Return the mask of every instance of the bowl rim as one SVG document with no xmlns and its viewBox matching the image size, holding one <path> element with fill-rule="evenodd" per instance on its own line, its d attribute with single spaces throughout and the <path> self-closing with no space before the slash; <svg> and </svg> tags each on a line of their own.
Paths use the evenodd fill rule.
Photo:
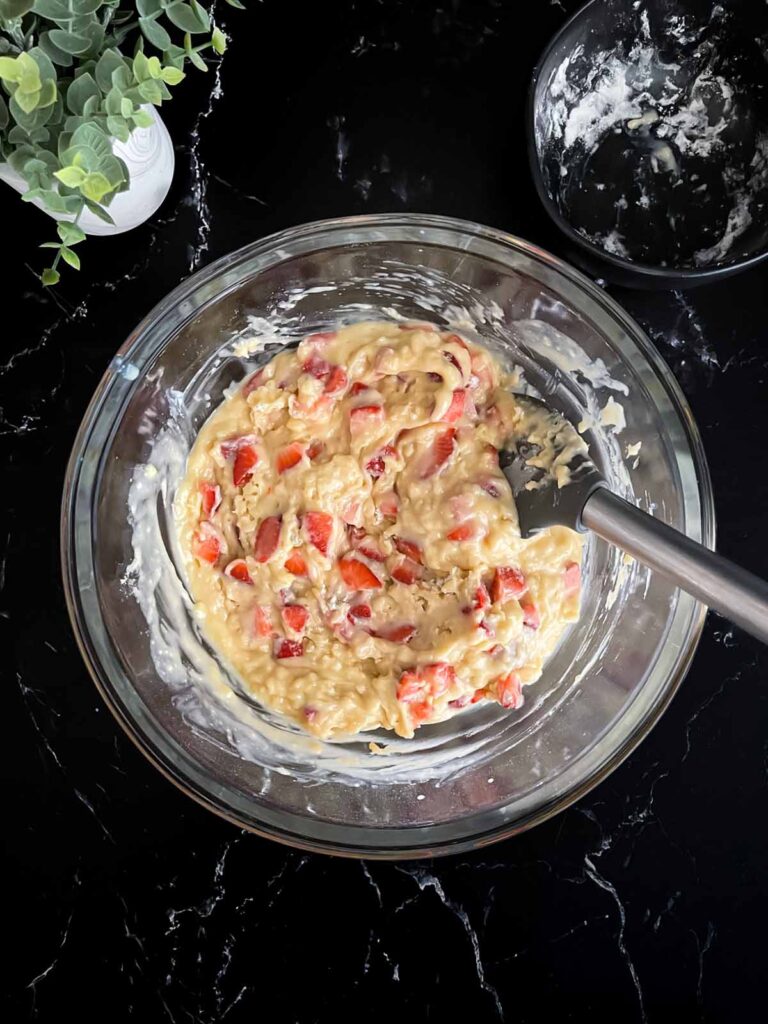
<svg viewBox="0 0 768 1024">
<path fill-rule="evenodd" d="M 544 182 L 535 133 L 536 93 L 544 66 L 559 43 L 572 27 L 594 6 L 604 4 L 604 0 L 589 0 L 566 19 L 543 49 L 532 71 L 526 104 L 526 146 L 533 183 L 540 200 L 551 220 L 569 239 L 596 259 L 625 274 L 632 273 L 652 281 L 659 287 L 673 283 L 686 283 L 693 284 L 722 279 L 738 272 L 750 269 L 768 258 L 768 244 L 763 251 L 726 263 L 720 262 L 708 267 L 666 267 L 624 259 L 601 248 L 579 233 L 562 214 Z"/>
<path fill-rule="evenodd" d="M 149 329 L 160 318 L 231 265 L 314 234 L 397 227 L 447 231 L 470 238 L 478 237 L 548 266 L 580 288 L 618 323 L 655 371 L 677 415 L 689 448 L 694 476 L 702 543 L 713 548 L 715 535 L 714 503 L 710 476 L 700 434 L 679 384 L 652 342 L 620 305 L 584 274 L 539 247 L 497 229 L 462 220 L 431 215 L 391 213 L 328 219 L 305 223 L 267 236 L 224 256 L 182 281 L 142 319 L 113 357 L 88 404 L 73 444 L 64 480 L 60 526 L 61 559 L 65 598 L 76 641 L 89 673 L 105 703 L 132 742 L 165 777 L 196 802 L 239 827 L 302 850 L 357 858 L 391 860 L 439 856 L 475 849 L 525 831 L 572 805 L 606 778 L 637 747 L 661 717 L 688 671 L 703 629 L 707 608 L 692 600 L 686 638 L 664 688 L 646 714 L 602 762 L 597 770 L 562 793 L 515 819 L 473 834 L 440 840 L 437 845 L 427 835 L 433 825 L 399 826 L 394 830 L 408 839 L 403 845 L 378 847 L 313 837 L 265 822 L 246 821 L 210 788 L 200 787 L 154 742 L 112 688 L 109 672 L 96 652 L 80 600 L 76 577 L 75 506 L 86 446 L 120 366 Z M 195 308 L 188 306 L 190 317 L 230 288 L 224 281 L 220 289 Z"/>
</svg>

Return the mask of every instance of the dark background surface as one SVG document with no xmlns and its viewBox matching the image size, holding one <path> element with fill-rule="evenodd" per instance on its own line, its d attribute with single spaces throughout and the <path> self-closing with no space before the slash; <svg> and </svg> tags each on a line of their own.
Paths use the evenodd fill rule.
<svg viewBox="0 0 768 1024">
<path fill-rule="evenodd" d="M 711 615 L 691 672 L 661 723 L 628 762 L 578 805 L 528 834 L 474 854 L 429 863 L 364 864 L 296 853 L 240 832 L 191 803 L 143 760 L 103 707 L 80 659 L 67 619 L 59 573 L 58 512 L 66 459 L 86 404 L 110 358 L 135 323 L 190 271 L 254 239 L 302 221 L 343 214 L 409 210 L 452 215 L 500 227 L 560 253 L 563 243 L 536 201 L 525 157 L 523 107 L 529 74 L 542 47 L 574 4 L 495 2 L 329 2 L 313 5 L 251 0 L 249 12 L 221 11 L 233 40 L 219 70 L 222 94 L 212 97 L 215 72 L 190 75 L 163 114 L 177 145 L 173 190 L 155 218 L 130 234 L 82 246 L 83 273 L 66 272 L 56 292 L 42 290 L 32 271 L 44 265 L 35 244 L 53 235 L 49 220 L 0 188 L 5 264 L 0 393 L 0 439 L 4 480 L 0 533 L 0 608 L 6 668 L 2 699 L 5 793 L 7 978 L 2 987 L 11 1021 L 91 1020 L 328 1022 L 384 1014 L 426 1022 L 465 1012 L 475 1021 L 759 1019 L 765 966 L 766 652 L 755 642 Z M 684 293 L 611 291 L 651 335 L 679 378 L 702 430 L 714 480 L 721 551 L 768 577 L 765 447 L 768 270 L 759 268 L 729 281 Z"/>
</svg>

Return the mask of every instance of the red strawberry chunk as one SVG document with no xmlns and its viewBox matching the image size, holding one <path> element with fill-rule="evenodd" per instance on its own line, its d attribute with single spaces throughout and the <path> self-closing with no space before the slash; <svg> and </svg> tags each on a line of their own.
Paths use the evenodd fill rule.
<svg viewBox="0 0 768 1024">
<path fill-rule="evenodd" d="M 303 372 L 311 375 L 317 379 L 323 380 L 327 380 L 332 370 L 332 366 L 316 352 L 312 351 L 301 367 Z"/>
<path fill-rule="evenodd" d="M 517 708 L 521 707 L 523 703 L 522 684 L 519 676 L 516 672 L 512 672 L 507 675 L 498 679 L 495 684 L 495 689 L 498 701 L 505 708 Z"/>
<path fill-rule="evenodd" d="M 452 423 L 461 418 L 465 411 L 466 393 L 465 389 L 455 389 L 453 393 L 450 405 L 443 417 L 443 421 Z"/>
<path fill-rule="evenodd" d="M 421 479 L 429 478 L 440 470 L 453 453 L 455 445 L 456 429 L 450 428 L 437 435 L 430 449 L 427 453 L 421 471 Z"/>
<path fill-rule="evenodd" d="M 307 450 L 307 455 L 311 462 L 315 459 L 324 451 L 325 447 L 324 443 L 319 441 L 312 441 Z"/>
<path fill-rule="evenodd" d="M 201 504 L 203 516 L 209 520 L 217 511 L 221 503 L 221 491 L 218 485 L 208 482 L 201 482 L 199 487 L 201 498 Z"/>
<path fill-rule="evenodd" d="M 345 584 L 351 591 L 381 588 L 382 584 L 380 580 L 366 564 L 354 558 L 346 557 L 339 560 L 338 564 L 340 573 Z"/>
<path fill-rule="evenodd" d="M 286 570 L 297 576 L 306 576 L 308 572 L 306 562 L 299 549 L 295 548 L 286 560 L 285 565 Z"/>
<path fill-rule="evenodd" d="M 366 604 L 357 604 L 350 608 L 349 615 L 353 620 L 370 619 L 372 614 L 370 606 Z"/>
<path fill-rule="evenodd" d="M 205 520 L 199 526 L 192 538 L 192 552 L 198 559 L 213 565 L 221 555 L 223 548 L 223 541 L 217 530 Z"/>
<path fill-rule="evenodd" d="M 520 601 L 520 606 L 523 612 L 523 622 L 525 626 L 533 630 L 537 630 L 540 626 L 541 620 L 539 612 L 533 601 L 529 598 Z"/>
<path fill-rule="evenodd" d="M 225 575 L 238 581 L 244 583 L 249 584 L 253 584 L 245 559 L 240 558 L 234 560 L 227 565 L 224 570 Z"/>
<path fill-rule="evenodd" d="M 233 474 L 233 481 L 236 487 L 244 486 L 251 478 L 254 470 L 259 460 L 258 452 L 253 438 L 244 437 L 237 441 L 234 459 Z"/>
<path fill-rule="evenodd" d="M 359 521 L 361 517 L 360 502 L 349 502 L 342 513 L 342 519 L 345 524 L 355 526 L 359 525 Z"/>
<path fill-rule="evenodd" d="M 366 405 L 358 406 L 350 410 L 350 429 L 354 435 L 363 431 L 370 425 L 384 420 L 384 410 L 382 405 Z"/>
<path fill-rule="evenodd" d="M 421 579 L 423 575 L 423 571 L 422 567 L 411 559 L 404 557 L 395 565 L 391 571 L 391 576 L 399 582 L 410 585 Z"/>
<path fill-rule="evenodd" d="M 254 628 L 257 636 L 262 637 L 269 637 L 273 635 L 274 631 L 272 622 L 271 611 L 267 606 L 257 606 L 254 610 Z"/>
<path fill-rule="evenodd" d="M 454 667 L 444 662 L 438 662 L 412 670 L 407 670 L 401 675 L 396 692 L 397 699 L 404 703 L 414 703 L 423 701 L 428 697 L 439 697 L 457 682 Z"/>
<path fill-rule="evenodd" d="M 474 610 L 484 610 L 490 606 L 490 597 L 487 589 L 484 584 L 480 584 L 476 589 L 473 602 L 473 606 Z"/>
<path fill-rule="evenodd" d="M 346 389 L 348 382 L 348 376 L 342 367 L 334 365 L 331 369 L 326 382 L 325 391 L 327 395 L 332 396 L 339 395 Z"/>
<path fill-rule="evenodd" d="M 412 639 L 416 632 L 416 627 L 411 624 L 401 624 L 393 625 L 389 624 L 381 627 L 376 630 L 371 630 L 371 633 L 374 637 L 396 643 L 408 643 Z"/>
<path fill-rule="evenodd" d="M 452 353 L 447 350 L 443 351 L 443 355 L 456 369 L 463 377 L 463 373 L 462 368 L 456 356 Z"/>
<path fill-rule="evenodd" d="M 282 520 L 282 516 L 269 516 L 262 521 L 257 532 L 254 551 L 257 562 L 263 563 L 269 560 L 277 548 L 280 537 Z"/>
<path fill-rule="evenodd" d="M 498 481 L 489 478 L 479 481 L 479 486 L 490 496 L 497 499 L 501 494 L 501 488 Z"/>
<path fill-rule="evenodd" d="M 275 640 L 274 651 L 274 657 L 277 659 L 283 659 L 303 656 L 304 652 L 304 643 L 303 639 L 298 641 L 285 638 L 279 638 Z"/>
<path fill-rule="evenodd" d="M 304 452 L 304 446 L 298 442 L 293 442 L 278 451 L 276 458 L 276 467 L 278 474 L 281 474 L 297 465 L 301 460 Z"/>
<path fill-rule="evenodd" d="M 421 702 L 426 694 L 427 690 L 427 682 L 423 675 L 417 670 L 410 670 L 403 672 L 397 685 L 396 698 L 403 703 L 410 703 Z"/>
<path fill-rule="evenodd" d="M 265 371 L 263 368 L 254 373 L 253 375 L 246 380 L 242 387 L 242 394 L 245 397 L 258 388 L 264 383 Z"/>
<path fill-rule="evenodd" d="M 425 676 L 430 688 L 430 692 L 433 697 L 440 696 L 456 683 L 456 677 L 455 669 L 447 663 L 443 662 L 438 662 L 427 666 L 423 670 Z"/>
<path fill-rule="evenodd" d="M 360 393 L 369 389 L 369 385 L 361 381 L 357 381 L 352 384 L 349 393 L 351 397 L 357 396 Z"/>
<path fill-rule="evenodd" d="M 579 563 L 575 562 L 569 562 L 565 564 L 564 575 L 564 582 L 565 590 L 567 594 L 573 593 L 579 590 L 581 585 L 581 568 Z"/>
<path fill-rule="evenodd" d="M 365 465 L 365 469 L 373 479 L 378 479 L 385 471 L 385 463 L 384 458 L 380 455 L 371 458 Z"/>
<path fill-rule="evenodd" d="M 308 610 L 303 605 L 293 604 L 289 604 L 282 608 L 281 614 L 286 627 L 295 632 L 300 633 L 304 631 L 309 615 Z"/>
<path fill-rule="evenodd" d="M 380 498 L 378 507 L 383 516 L 389 518 L 396 519 L 399 507 L 399 500 L 397 496 L 394 492 L 389 492 Z"/>
<path fill-rule="evenodd" d="M 423 565 L 423 560 L 422 549 L 418 544 L 399 537 L 393 537 L 392 539 L 397 551 L 418 563 Z"/>
<path fill-rule="evenodd" d="M 511 598 L 518 598 L 527 588 L 525 577 L 519 569 L 511 567 L 498 567 L 495 572 L 491 590 L 492 599 L 494 603 L 503 603 Z"/>
<path fill-rule="evenodd" d="M 361 555 L 374 561 L 381 562 L 385 562 L 386 556 L 376 545 L 372 539 L 366 538 L 358 544 L 356 546 Z"/>
<path fill-rule="evenodd" d="M 304 514 L 302 524 L 311 544 L 324 555 L 328 557 L 329 545 L 333 528 L 333 518 L 330 514 L 316 511 L 311 511 Z"/>
<path fill-rule="evenodd" d="M 459 525 L 446 534 L 446 539 L 453 541 L 464 541 L 476 537 L 479 531 L 477 522 L 473 520 Z"/>
</svg>

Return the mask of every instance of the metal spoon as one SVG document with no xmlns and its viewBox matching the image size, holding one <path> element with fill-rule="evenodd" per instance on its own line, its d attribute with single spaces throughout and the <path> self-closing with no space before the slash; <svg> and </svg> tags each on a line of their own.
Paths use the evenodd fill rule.
<svg viewBox="0 0 768 1024">
<path fill-rule="evenodd" d="M 527 396 L 514 396 L 523 411 L 522 439 L 514 450 L 501 452 L 501 465 L 515 495 L 522 537 L 527 537 L 538 530 L 553 525 L 564 525 L 580 532 L 591 531 L 665 577 L 760 640 L 768 644 L 768 583 L 701 545 L 614 494 L 588 454 L 587 446 L 570 421 L 538 400 Z"/>
</svg>

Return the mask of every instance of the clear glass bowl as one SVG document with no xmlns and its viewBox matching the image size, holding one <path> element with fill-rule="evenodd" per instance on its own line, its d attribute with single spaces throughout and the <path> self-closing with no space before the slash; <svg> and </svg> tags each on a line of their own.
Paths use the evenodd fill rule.
<svg viewBox="0 0 768 1024">
<path fill-rule="evenodd" d="M 83 655 L 100 692 L 130 737 L 162 772 L 200 803 L 247 829 L 307 849 L 370 857 L 432 856 L 486 844 L 532 826 L 572 803 L 613 770 L 657 721 L 686 672 L 703 624 L 702 606 L 593 538 L 587 544 L 582 618 L 563 640 L 517 714 L 478 705 L 443 723 L 420 729 L 412 742 L 377 734 L 320 744 L 244 698 L 238 681 L 201 638 L 176 567 L 169 508 L 188 445 L 228 385 L 304 334 L 343 321 L 401 317 L 457 325 L 524 370 L 527 382 L 576 418 L 589 417 L 591 450 L 614 487 L 698 541 L 714 545 L 714 516 L 709 476 L 695 423 L 672 374 L 637 325 L 592 282 L 545 252 L 493 229 L 440 217 L 387 215 L 318 222 L 283 232 L 229 255 L 180 284 L 134 331 L 113 361 L 91 402 L 75 443 L 66 478 L 62 519 L 63 568 L 70 613 Z M 620 435 L 600 424 L 600 411 L 611 396 L 622 404 L 628 425 Z M 249 359 L 235 342 L 253 333 L 270 331 L 272 343 Z M 370 739 L 388 748 L 382 757 L 369 752 Z"/>
</svg>

